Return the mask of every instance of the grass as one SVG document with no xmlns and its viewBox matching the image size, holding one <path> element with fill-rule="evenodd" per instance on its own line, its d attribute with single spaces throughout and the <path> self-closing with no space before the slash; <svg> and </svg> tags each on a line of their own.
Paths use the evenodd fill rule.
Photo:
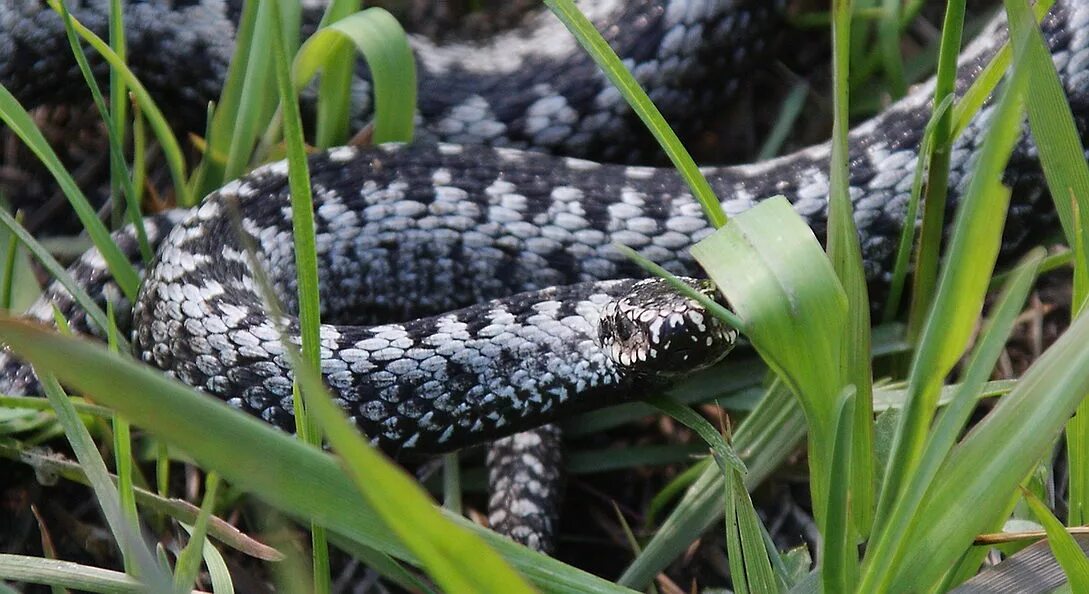
<svg viewBox="0 0 1089 594">
<path fill-rule="evenodd" d="M 711 526 L 708 546 L 726 552 L 735 592 L 796 591 L 819 584 L 829 591 L 947 590 L 975 574 L 988 548 L 972 544 L 977 535 L 1000 528 L 1021 501 L 1045 529 L 1072 584 L 1088 583 L 1087 562 L 1046 504 L 1024 489 L 1064 429 L 1072 462 L 1089 457 L 1089 427 L 1080 401 L 1089 390 L 1089 324 L 1082 315 L 1020 380 L 997 385 L 988 382 L 1045 257 L 1036 249 L 997 282 L 994 274 L 1008 199 L 1000 178 L 1026 112 L 1072 254 L 1077 302 L 1086 295 L 1089 175 L 1070 113 L 1029 8 L 1014 0 L 1005 2 L 1014 24 L 1011 47 L 960 101 L 949 95 L 965 14 L 963 3 L 949 2 L 939 49 L 935 107 L 911 202 L 924 212 L 920 237 L 903 236 L 900 262 L 918 245 L 907 340 L 888 340 L 872 330 L 848 191 L 847 124 L 852 94 L 866 76 L 883 79 L 891 96 L 902 94 L 908 76 L 898 39 L 921 3 L 835 2 L 829 15 L 834 41 L 832 195 L 827 252 L 783 199 L 771 199 L 728 221 L 686 150 L 616 58 L 569 0 L 546 1 L 646 121 L 719 230 L 695 247 L 695 255 L 732 304 L 723 319 L 745 331 L 762 360 L 739 357 L 648 402 L 697 433 L 706 446 L 575 453 L 582 473 L 686 459 L 695 450 L 713 455 L 691 462 L 647 504 L 646 526 L 635 526 L 632 559 L 618 578 L 608 579 L 517 546 L 435 503 L 413 479 L 373 450 L 350 426 L 315 379 L 320 318 L 304 130 L 295 95 L 322 67 L 315 137 L 320 148 L 347 139 L 347 55 L 358 49 L 373 66 L 377 97 L 376 139 L 407 140 L 412 134 L 416 82 L 403 33 L 388 14 L 352 1 L 331 3 L 321 30 L 300 47 L 278 32 L 296 30 L 298 4 L 280 0 L 245 4 L 236 53 L 221 100 L 211 111 L 200 163 L 189 174 L 171 133 L 138 81 L 124 68 L 125 50 L 116 35 L 107 46 L 73 20 L 69 31 L 108 57 L 113 73 L 109 102 L 95 98 L 108 124 L 114 194 L 136 199 L 144 166 L 125 163 L 123 137 L 148 122 L 167 156 L 178 202 L 184 205 L 276 153 L 289 157 L 303 347 L 296 358 L 300 439 L 295 439 L 130 360 L 114 330 L 114 351 L 12 320 L 0 320 L 0 337 L 45 374 L 49 411 L 39 399 L 0 399 L 0 455 L 93 487 L 126 572 L 23 556 L 0 555 L 0 578 L 96 591 L 190 590 L 205 566 L 213 592 L 234 590 L 221 549 L 294 568 L 282 584 L 330 591 L 329 544 L 364 561 L 390 583 L 418 591 L 642 592 Z M 753 508 L 751 493 L 781 465 L 808 438 L 808 483 L 824 547 L 810 573 L 789 570 L 805 563 L 797 552 L 777 552 Z M 27 113 L 0 87 L 0 117 L 46 163 L 130 297 L 138 280 Z M 947 244 L 938 257 L 950 144 L 997 83 L 1004 62 L 1013 69 L 996 94 L 996 111 Z M 270 547 L 224 523 L 233 491 L 266 516 L 285 516 L 309 527 L 313 539 L 303 560 L 292 546 Z M 170 460 L 188 460 L 207 473 L 200 508 L 168 498 Z M 155 523 L 176 518 L 190 535 L 180 553 L 166 560 L 139 538 L 139 522 Z M 572 420 L 569 433 L 601 432 L 648 413 L 645 405 L 631 404 Z M 736 427 L 725 431 L 689 406 L 718 400 L 740 403 L 747 413 Z M 79 464 L 36 455 L 26 444 L 62 426 Z M 1089 492 L 1083 464 L 1071 470 L 1069 524 L 1082 524 Z M 10 214 L 0 213 L 4 225 L 60 280 L 64 271 Z M 875 383 L 872 364 L 892 353 L 911 362 L 905 374 Z M 154 494 L 143 483 L 140 444 L 157 453 Z M 998 403 L 966 434 L 965 430 L 979 399 L 988 395 Z M 71 288 L 101 328 L 112 328 L 111 317 Z M 114 419 L 113 439 L 92 440 L 105 417 Z M 137 121 L 119 99 L 126 89 L 138 100 Z M 984 295 L 997 283 L 1002 290 L 983 318 Z M 468 474 L 445 484 L 461 490 L 474 482 Z M 94 402 L 69 399 L 57 380 Z M 781 113 L 798 114 L 797 91 Z M 112 475 L 99 447 L 115 455 Z M 147 434 L 130 443 L 129 425 Z M 907 265 L 900 265 L 896 283 L 904 286 Z M 324 434 L 335 456 L 321 450 Z"/>
</svg>

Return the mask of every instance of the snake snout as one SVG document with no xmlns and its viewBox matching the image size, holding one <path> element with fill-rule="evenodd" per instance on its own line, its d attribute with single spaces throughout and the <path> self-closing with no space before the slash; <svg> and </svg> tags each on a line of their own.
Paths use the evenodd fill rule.
<svg viewBox="0 0 1089 594">
<path fill-rule="evenodd" d="M 696 301 L 679 294 L 665 280 L 654 278 L 635 283 L 629 292 L 607 304 L 603 309 L 599 327 L 599 338 L 603 348 L 614 364 L 626 373 L 666 379 L 711 365 L 722 359 L 735 346 L 737 331 L 712 315 Z M 683 278 L 690 286 L 713 299 L 722 300 L 711 282 Z"/>
</svg>

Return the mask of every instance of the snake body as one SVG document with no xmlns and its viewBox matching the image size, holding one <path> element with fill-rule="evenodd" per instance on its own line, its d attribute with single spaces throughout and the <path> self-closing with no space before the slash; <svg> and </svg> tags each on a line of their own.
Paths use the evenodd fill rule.
<svg viewBox="0 0 1089 594">
<path fill-rule="evenodd" d="M 328 386 L 356 422 L 386 450 L 434 452 L 485 442 L 571 413 L 642 395 L 655 384 L 624 370 L 634 351 L 611 352 L 601 341 L 602 314 L 648 286 L 635 279 L 641 272 L 610 246 L 625 243 L 678 275 L 700 274 L 687 249 L 711 231 L 691 194 L 673 170 L 608 164 L 486 144 L 532 145 L 578 153 L 607 145 L 624 146 L 625 135 L 584 140 L 578 134 L 533 135 L 565 123 L 571 130 L 616 116 L 623 108 L 581 113 L 570 96 L 540 85 L 515 114 L 492 120 L 474 92 L 433 120 L 428 132 L 478 144 L 429 143 L 334 149 L 311 158 L 323 303 L 322 370 Z M 132 313 L 137 356 L 185 381 L 280 426 L 292 428 L 289 370 L 276 327 L 253 280 L 246 247 L 253 244 L 256 262 L 271 273 L 277 298 L 295 310 L 294 259 L 285 163 L 273 163 L 223 187 L 192 211 L 167 213 L 148 219 L 148 237 L 158 249 Z M 904 219 L 919 142 L 930 112 L 931 85 L 927 84 L 850 133 L 851 192 L 867 276 L 877 291 L 886 280 Z M 704 170 L 728 214 L 736 214 L 771 195 L 784 194 L 820 236 L 827 217 L 828 144 L 762 163 Z M 1083 138 L 1089 128 L 1089 6 L 1081 1 L 1059 0 L 1042 26 Z M 1005 249 L 1012 254 L 1033 235 L 1055 228 L 1055 217 L 1043 187 L 1034 148 L 1026 136 L 1011 158 L 1006 180 L 1018 193 L 1008 217 Z M 696 44 L 710 32 L 700 18 L 762 14 L 743 3 L 673 1 L 652 7 L 657 53 L 679 23 Z M 32 45 L 47 48 L 47 19 L 33 13 L 37 2 L 17 2 L 0 11 L 0 44 L 27 58 Z M 660 307 L 658 321 L 676 319 L 679 335 L 710 331 L 716 344 L 695 367 L 721 356 L 733 337 L 684 299 Z M 950 176 L 950 209 L 965 187 L 992 108 L 985 106 L 955 143 Z M 957 89 L 962 93 L 1006 36 L 999 18 L 962 54 Z M 105 299 L 118 296 L 100 256 L 92 249 L 71 270 L 92 295 Z M 50 321 L 56 303 L 79 331 L 93 331 L 64 288 L 54 283 L 29 315 Z M 52 93 L 19 63 L 0 57 L 0 81 L 32 99 Z M 33 390 L 33 375 L 6 354 L 0 362 L 1 389 L 12 392 Z M 146 10 L 224 10 L 224 2 L 148 4 Z M 426 72 L 458 68 L 462 62 L 425 52 Z M 490 140 L 476 133 L 490 126 L 455 126 L 454 122 L 503 121 L 504 131 Z M 121 247 L 138 262 L 134 237 L 126 230 L 114 234 Z M 519 68 L 542 70 L 546 55 L 521 54 Z M 225 23 L 189 19 L 182 31 L 200 33 Z M 654 88 L 654 68 L 644 68 L 643 78 L 664 98 L 673 96 L 669 82 Z M 604 104 L 603 92 L 587 82 L 592 104 Z M 523 446 L 538 446 L 545 432 L 524 438 Z M 663 327 L 642 328 L 657 341 Z M 295 320 L 282 320 L 293 335 Z M 207 91 L 191 85 L 195 98 Z M 617 27 L 613 39 L 628 39 Z"/>
<path fill-rule="evenodd" d="M 421 36 L 411 36 L 419 79 L 419 122 L 417 141 L 440 141 L 545 150 L 566 155 L 628 161 L 656 153 L 653 139 L 607 79 L 554 16 L 543 10 L 529 16 L 522 26 L 486 40 L 437 44 Z M 595 0 L 578 4 L 594 21 L 674 127 L 690 134 L 698 133 L 704 120 L 736 90 L 773 48 L 781 30 L 780 12 L 786 0 Z M 124 0 L 129 62 L 169 116 L 187 129 L 203 134 L 207 103 L 217 101 L 231 58 L 240 0 Z M 0 8 L 0 78 L 12 93 L 29 103 L 67 99 L 84 103 L 83 82 L 66 40 L 62 22 L 38 0 L 6 0 Z M 109 0 L 80 0 L 67 2 L 74 16 L 106 38 Z M 353 128 L 361 128 L 372 116 L 372 86 L 363 63 L 353 86 Z M 311 29 L 321 16 L 321 2 L 305 2 L 304 20 Z M 103 82 L 108 75 L 107 63 L 95 56 L 88 56 Z"/>
</svg>

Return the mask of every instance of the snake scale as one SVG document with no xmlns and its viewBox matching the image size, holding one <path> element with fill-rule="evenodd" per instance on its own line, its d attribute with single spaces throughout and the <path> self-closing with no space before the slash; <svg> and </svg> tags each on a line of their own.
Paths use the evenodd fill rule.
<svg viewBox="0 0 1089 594">
<path fill-rule="evenodd" d="M 700 275 L 687 249 L 711 231 L 689 191 L 673 170 L 583 160 L 624 160 L 639 152 L 644 134 L 620 99 L 550 16 L 542 13 L 518 30 L 478 46 L 414 40 L 421 71 L 421 141 L 408 146 L 340 147 L 311 157 L 323 304 L 322 371 L 334 395 L 368 436 L 393 454 L 447 451 L 509 435 L 579 411 L 633 398 L 670 381 L 669 375 L 640 372 L 702 366 L 722 357 L 735 337 L 687 300 L 670 296 L 611 247 L 625 243 L 678 275 Z M 270 272 L 277 295 L 290 309 L 295 303 L 294 258 L 285 163 L 273 163 L 223 187 L 191 211 L 173 211 L 148 218 L 148 236 L 158 250 L 131 316 L 137 356 L 180 379 L 281 427 L 292 428 L 290 370 L 249 268 L 245 246 L 252 243 L 259 264 Z M 780 3 L 673 0 L 590 3 L 589 13 L 666 114 L 684 130 L 697 127 L 752 69 L 752 55 L 770 49 Z M 202 115 L 224 75 L 231 48 L 233 4 L 217 0 L 132 1 L 126 3 L 133 66 L 154 92 L 168 96 L 177 122 Z M 919 141 L 930 113 L 931 83 L 923 85 L 850 133 L 851 192 L 867 276 L 877 292 L 886 281 L 906 210 Z M 548 428 L 505 438 L 492 450 L 493 524 L 532 546 L 547 548 L 556 486 L 556 431 Z M 69 100 L 77 79 L 57 19 L 35 0 L 9 0 L 0 6 L 0 82 L 28 104 Z M 829 146 L 825 143 L 768 162 L 704 170 L 728 214 L 740 213 L 762 198 L 783 193 L 820 236 L 826 224 Z M 1041 25 L 1084 139 L 1089 129 L 1089 7 L 1081 0 L 1059 0 Z M 1024 137 L 1011 158 L 1006 180 L 1015 190 L 1004 246 L 1008 254 L 1056 225 L 1031 141 Z M 965 187 L 992 108 L 983 107 L 954 145 L 950 177 L 950 210 Z M 1006 37 L 1000 16 L 961 55 L 957 87 L 962 93 Z M 27 315 L 50 322 L 55 303 L 79 331 L 94 332 L 65 289 L 54 283 Z M 81 257 L 70 272 L 102 300 L 120 295 L 94 249 Z M 5 354 L 0 362 L 0 389 L 32 393 L 35 379 L 22 364 Z M 76 16 L 101 31 L 104 1 L 73 3 Z M 369 115 L 369 84 L 364 70 L 356 81 L 358 122 Z M 114 236 L 138 266 L 138 249 L 130 231 Z"/>
</svg>

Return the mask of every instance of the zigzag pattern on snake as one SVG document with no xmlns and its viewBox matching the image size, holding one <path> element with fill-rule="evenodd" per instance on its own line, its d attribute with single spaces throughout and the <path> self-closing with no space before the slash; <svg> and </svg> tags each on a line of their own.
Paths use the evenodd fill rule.
<svg viewBox="0 0 1089 594">
<path fill-rule="evenodd" d="M 323 370 L 328 384 L 365 432 L 391 451 L 441 451 L 494 439 L 581 410 L 640 395 L 648 385 L 620 371 L 595 337 L 602 308 L 632 288 L 639 271 L 611 247 L 614 242 L 628 244 L 676 274 L 699 274 L 686 249 L 711 231 L 693 198 L 672 170 L 602 164 L 509 149 L 457 144 L 419 144 L 368 149 L 338 148 L 311 158 L 323 292 L 323 320 L 378 324 L 323 326 Z M 294 300 L 294 270 L 285 164 L 268 165 L 217 191 L 193 212 L 164 214 L 151 220 L 150 239 L 161 245 L 134 310 L 135 344 L 141 358 L 204 390 L 280 426 L 291 427 L 290 376 L 227 212 L 237 208 L 245 234 L 257 247 L 259 261 L 273 273 L 279 297 L 290 306 Z M 851 133 L 851 190 L 868 278 L 878 288 L 887 274 L 903 221 L 919 139 L 929 114 L 930 85 L 925 85 Z M 828 146 L 822 145 L 764 163 L 705 170 L 727 213 L 738 213 L 766 196 L 784 193 L 818 233 L 823 234 L 826 212 Z M 1060 0 L 1042 25 L 1083 136 L 1089 128 L 1089 6 Z M 1023 140 L 1012 157 L 1006 180 L 1018 191 L 1008 219 L 1006 250 L 1013 253 L 1034 234 L 1052 229 L 1055 222 L 1030 141 Z M 991 111 L 985 107 L 955 144 L 950 181 L 951 209 L 962 191 Z M 1004 39 L 1002 21 L 995 21 L 963 54 L 957 88 L 962 92 Z M 72 270 L 97 296 L 116 296 L 99 255 L 90 251 Z M 6 391 L 30 390 L 33 379 L 22 365 L 5 356 L 1 371 Z M 45 296 L 71 316 L 77 329 L 90 330 L 64 289 L 54 284 Z M 666 22 L 689 23 L 674 7 L 689 4 L 671 1 L 658 13 Z M 0 82 L 18 79 L 14 64 L 0 62 Z M 46 300 L 29 313 L 46 321 L 53 318 Z M 120 231 L 120 245 L 135 256 L 133 239 Z M 710 7 L 690 11 L 698 17 L 716 14 Z M 0 25 L 19 17 L 0 11 Z M 505 145 L 523 142 L 515 137 L 499 136 Z M 572 104 L 554 94 L 549 105 Z M 690 3 L 703 8 L 728 3 Z"/>
</svg>

